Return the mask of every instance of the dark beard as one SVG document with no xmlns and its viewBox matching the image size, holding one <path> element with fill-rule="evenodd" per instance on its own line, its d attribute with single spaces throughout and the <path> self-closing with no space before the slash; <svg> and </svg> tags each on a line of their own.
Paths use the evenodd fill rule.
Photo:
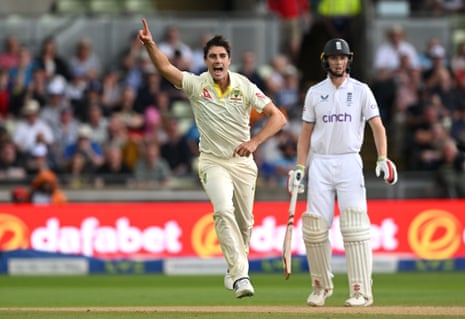
<svg viewBox="0 0 465 319">
<path fill-rule="evenodd" d="M 344 76 L 344 72 L 340 73 L 336 73 L 329 69 L 329 73 L 334 77 L 335 77 L 339 78 Z"/>
</svg>

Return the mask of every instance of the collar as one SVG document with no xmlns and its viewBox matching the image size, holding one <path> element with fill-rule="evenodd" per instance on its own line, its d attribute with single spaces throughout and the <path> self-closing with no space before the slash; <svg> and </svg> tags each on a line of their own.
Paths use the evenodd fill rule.
<svg viewBox="0 0 465 319">
<path fill-rule="evenodd" d="M 209 79 L 211 82 L 216 93 L 219 98 L 223 98 L 223 97 L 228 95 L 232 92 L 234 85 L 235 87 L 235 82 L 230 71 L 228 69 L 228 74 L 230 81 L 230 83 L 228 87 L 225 92 L 222 92 L 222 91 L 217 83 L 215 83 L 210 73 L 208 73 Z"/>
<path fill-rule="evenodd" d="M 329 75 L 327 77 L 328 80 L 331 85 L 336 89 L 344 88 L 344 87 L 348 86 L 349 81 L 350 77 L 350 76 L 351 75 L 347 74 L 344 80 L 339 87 L 336 87 L 332 81 Z"/>
</svg>

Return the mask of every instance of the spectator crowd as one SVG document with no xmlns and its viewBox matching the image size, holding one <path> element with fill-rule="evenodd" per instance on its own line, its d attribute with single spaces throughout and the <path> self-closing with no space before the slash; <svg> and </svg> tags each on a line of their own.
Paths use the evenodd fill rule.
<svg viewBox="0 0 465 319">
<path fill-rule="evenodd" d="M 80 39 L 75 45 L 74 55 L 61 56 L 53 37 L 44 38 L 39 48 L 31 48 L 12 34 L 6 38 L 0 53 L 0 183 L 11 185 L 18 183 L 30 183 L 44 170 L 56 174 L 57 182 L 73 188 L 122 186 L 137 188 L 166 188 L 184 180 L 197 182 L 196 167 L 198 133 L 192 119 L 180 119 L 176 107 L 188 107 L 185 97 L 158 74 L 134 33 L 125 50 L 120 53 L 117 65 L 109 68 L 93 49 L 91 41 L 87 38 Z M 393 25 L 386 33 L 386 41 L 377 48 L 374 57 L 372 86 L 393 143 L 391 153 L 397 154 L 400 170 L 418 170 L 435 172 L 444 193 L 450 197 L 465 197 L 465 152 L 456 146 L 465 144 L 465 41 L 458 45 L 455 52 L 449 52 L 439 39 L 431 38 L 424 48 L 416 48 L 406 40 L 405 30 L 399 25 Z M 259 181 L 262 185 L 285 186 L 288 171 L 295 166 L 296 147 L 304 90 L 296 60 L 298 53 L 295 40 L 265 65 L 256 65 L 254 52 L 243 51 L 239 64 L 231 68 L 248 77 L 270 96 L 286 115 L 289 123 L 279 134 L 261 146 L 255 155 L 260 170 Z M 176 27 L 168 26 L 159 47 L 179 69 L 197 73 L 204 72 L 202 47 L 211 34 L 201 35 L 197 49 L 184 43 Z M 262 123 L 260 114 L 251 113 L 251 130 L 259 128 Z M 309 32 L 315 19 L 305 14 L 305 29 L 299 32 Z"/>
<path fill-rule="evenodd" d="M 111 187 L 158 188 L 172 187 L 178 182 L 187 181 L 197 186 L 196 166 L 198 135 L 193 119 L 186 110 L 190 108 L 182 92 L 172 86 L 158 74 L 134 33 L 126 49 L 120 54 L 118 65 L 108 68 L 93 49 L 91 40 L 84 38 L 75 43 L 74 55 L 63 57 L 58 51 L 54 37 L 47 37 L 36 50 L 23 43 L 14 35 L 7 36 L 0 54 L 0 183 L 7 185 L 30 183 L 43 171 L 52 172 L 60 184 L 74 189 Z M 243 53 L 242 60 L 236 69 L 251 77 L 259 87 L 281 104 L 284 113 L 299 115 L 299 74 L 286 55 L 280 55 L 273 59 L 268 67 L 259 70 L 255 63 L 255 54 L 249 51 Z M 159 47 L 179 69 L 197 73 L 203 72 L 206 68 L 198 62 L 203 55 L 202 48 L 192 48 L 183 42 L 176 26 L 168 26 Z M 291 146 L 291 150 L 295 149 L 295 137 L 291 136 L 271 147 L 275 149 L 263 159 L 273 168 L 268 177 L 269 183 L 279 183 L 287 173 L 288 167 L 282 167 L 282 157 L 287 158 L 289 151 L 284 151 L 284 144 Z M 261 121 L 260 114 L 252 114 L 252 127 L 258 127 Z M 204 44 L 210 34 L 205 34 L 200 40 L 199 47 Z M 180 115 L 179 109 L 184 109 L 184 114 Z M 281 176 L 274 176 L 277 170 Z M 288 158 L 290 166 L 293 158 Z"/>
</svg>

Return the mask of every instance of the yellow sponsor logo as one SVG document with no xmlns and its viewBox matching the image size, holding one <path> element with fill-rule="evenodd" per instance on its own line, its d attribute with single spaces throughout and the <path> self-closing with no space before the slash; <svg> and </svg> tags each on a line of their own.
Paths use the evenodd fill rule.
<svg viewBox="0 0 465 319">
<path fill-rule="evenodd" d="M 207 257 L 216 256 L 221 254 L 221 248 L 218 241 L 214 225 L 211 214 L 207 214 L 200 218 L 194 226 L 192 233 L 192 242 L 194 251 L 201 257 Z"/>
<path fill-rule="evenodd" d="M 28 238 L 29 231 L 25 223 L 20 219 L 15 216 L 7 214 L 0 214 L 0 251 L 3 251 L 28 248 L 29 244 Z"/>
<path fill-rule="evenodd" d="M 452 257 L 459 248 L 461 241 L 461 225 L 455 216 L 443 210 L 428 210 L 419 214 L 412 222 L 409 228 L 408 235 L 409 244 L 414 252 L 424 259 L 446 259 Z"/>
</svg>

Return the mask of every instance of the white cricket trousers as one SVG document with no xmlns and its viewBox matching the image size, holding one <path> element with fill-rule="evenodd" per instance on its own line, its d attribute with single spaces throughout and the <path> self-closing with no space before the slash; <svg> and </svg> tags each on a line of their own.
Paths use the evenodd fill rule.
<svg viewBox="0 0 465 319">
<path fill-rule="evenodd" d="M 363 172 L 363 163 L 359 153 L 347 153 L 349 154 L 328 155 L 312 154 L 309 164 L 308 181 L 307 212 L 315 213 L 323 217 L 329 227 L 331 227 L 334 216 L 335 202 L 336 198 L 340 212 L 350 208 L 357 208 L 366 211 L 367 208 L 365 184 Z"/>
<path fill-rule="evenodd" d="M 235 157 L 227 159 L 218 158 L 209 154 L 201 153 L 199 160 L 199 174 L 203 187 L 213 206 L 214 210 L 213 216 L 216 233 L 231 276 L 234 281 L 243 277 L 248 277 L 249 266 L 248 259 L 249 245 L 252 228 L 254 223 L 253 210 L 256 183 L 258 171 L 257 166 L 252 156 L 246 157 Z"/>
</svg>

